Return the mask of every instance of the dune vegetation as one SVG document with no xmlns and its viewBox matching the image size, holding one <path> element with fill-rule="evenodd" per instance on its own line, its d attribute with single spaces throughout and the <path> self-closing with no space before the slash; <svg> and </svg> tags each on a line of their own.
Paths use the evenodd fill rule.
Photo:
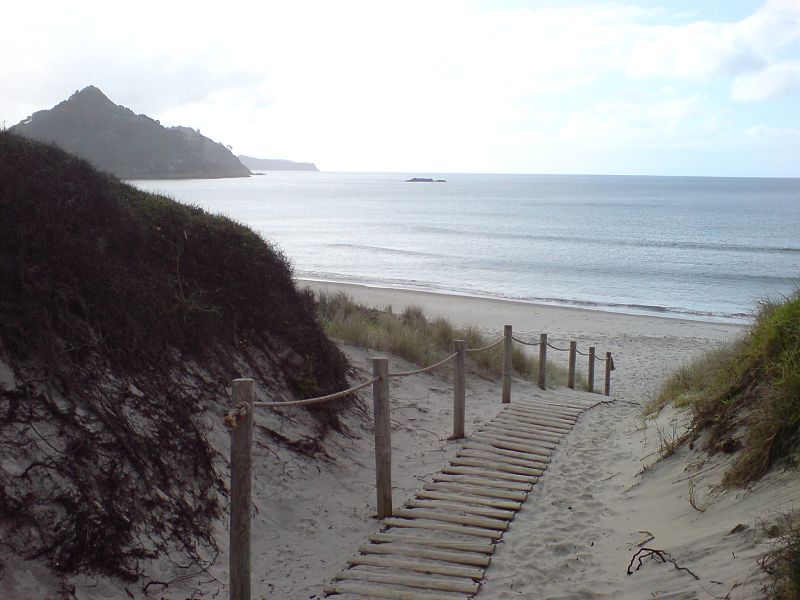
<svg viewBox="0 0 800 600">
<path fill-rule="evenodd" d="M 196 561 L 215 552 L 214 521 L 220 517 L 227 492 L 220 472 L 220 457 L 208 434 L 231 402 L 227 388 L 234 377 L 250 376 L 279 398 L 310 397 L 346 388 L 346 360 L 316 322 L 313 298 L 295 288 L 288 260 L 257 234 L 243 225 L 161 196 L 141 192 L 56 147 L 0 131 L 0 456 L 0 533 L 4 549 L 26 559 L 41 559 L 61 573 L 98 572 L 134 580 L 145 560 L 173 553 L 177 562 Z M 321 434 L 340 425 L 335 409 L 321 407 L 309 411 Z"/>
<path fill-rule="evenodd" d="M 707 353 L 680 368 L 667 379 L 648 410 L 654 412 L 670 402 L 691 408 L 693 415 L 692 428 L 685 438 L 699 440 L 706 451 L 736 454 L 723 480 L 728 486 L 742 486 L 758 480 L 775 467 L 796 468 L 800 446 L 800 289 L 786 299 L 762 301 L 751 328 L 737 340 Z M 768 596 L 780 600 L 800 599 L 800 512 L 784 515 L 767 529 L 774 539 L 773 549 L 761 562 L 772 579 Z"/>
<path fill-rule="evenodd" d="M 465 340 L 467 348 L 481 348 L 498 340 L 502 332 L 490 337 L 477 328 L 469 326 L 458 327 L 442 317 L 428 319 L 420 307 L 408 307 L 400 313 L 394 313 L 390 306 L 382 310 L 365 306 L 356 302 L 349 296 L 341 292 L 330 294 L 322 292 L 317 295 L 318 315 L 327 335 L 353 345 L 390 353 L 403 358 L 421 367 L 435 363 L 454 350 L 453 341 L 457 339 Z M 486 351 L 468 354 L 468 362 L 477 372 L 486 377 L 496 378 L 502 375 L 503 346 L 502 345 Z M 515 345 L 512 357 L 512 366 L 518 376 L 528 379 L 535 379 L 538 375 L 539 362 L 537 358 L 525 353 L 519 345 Z M 563 367 L 548 361 L 546 374 L 549 385 L 567 385 L 567 371 Z M 442 373 L 450 372 L 451 367 L 447 365 L 441 367 Z M 583 379 L 576 374 L 576 381 Z"/>
</svg>

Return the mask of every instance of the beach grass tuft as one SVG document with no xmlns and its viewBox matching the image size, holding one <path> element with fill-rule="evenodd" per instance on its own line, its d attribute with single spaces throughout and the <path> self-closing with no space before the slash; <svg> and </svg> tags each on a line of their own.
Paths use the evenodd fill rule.
<svg viewBox="0 0 800 600">
<path fill-rule="evenodd" d="M 460 339 L 465 340 L 467 348 L 477 348 L 486 346 L 502 337 L 502 331 L 491 338 L 476 327 L 466 326 L 457 327 L 445 318 L 440 317 L 428 319 L 421 307 L 409 306 L 399 313 L 394 313 L 391 306 L 381 310 L 357 303 L 352 297 L 342 292 L 333 293 L 317 292 L 318 315 L 327 335 L 353 345 L 393 354 L 422 367 L 435 363 L 454 350 L 453 340 Z M 503 346 L 468 355 L 468 359 L 479 374 L 487 377 L 496 378 L 502 375 Z M 526 379 L 534 379 L 538 373 L 538 359 L 527 354 L 520 347 L 515 347 L 512 356 L 512 366 L 517 375 Z M 548 362 L 546 369 L 548 385 L 567 385 L 567 370 L 559 365 Z M 450 366 L 442 366 L 442 372 L 449 372 Z"/>
<path fill-rule="evenodd" d="M 665 381 L 658 395 L 648 408 L 653 413 L 669 402 L 691 407 L 694 414 L 693 426 L 696 434 L 708 432 L 704 442 L 708 450 L 732 453 L 741 450 L 725 478 L 727 485 L 744 485 L 760 478 L 777 462 L 793 462 L 800 445 L 800 289 L 787 298 L 766 300 L 760 304 L 752 327 L 740 338 L 705 354 L 679 369 Z"/>
<path fill-rule="evenodd" d="M 770 583 L 767 590 L 768 597 L 777 600 L 800 600 L 800 510 L 785 515 L 781 515 L 776 522 L 766 528 L 769 535 L 775 539 L 772 548 L 760 561 L 763 568 L 770 577 Z"/>
</svg>

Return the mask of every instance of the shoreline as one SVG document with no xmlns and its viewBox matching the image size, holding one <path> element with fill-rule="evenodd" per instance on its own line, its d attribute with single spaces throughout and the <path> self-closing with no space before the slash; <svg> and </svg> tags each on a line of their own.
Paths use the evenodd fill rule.
<svg viewBox="0 0 800 600">
<path fill-rule="evenodd" d="M 378 285 L 299 278 L 295 278 L 297 286 L 330 293 L 344 292 L 358 302 L 377 308 L 391 307 L 396 313 L 410 306 L 421 306 L 429 317 L 444 317 L 458 325 L 472 325 L 484 330 L 502 330 L 504 325 L 511 324 L 516 330 L 541 332 L 582 337 L 596 335 L 610 335 L 622 333 L 627 336 L 688 336 L 721 342 L 745 330 L 749 325 L 742 323 L 607 311 L 602 309 L 542 304 L 519 300 L 482 297 L 432 291 L 385 287 Z"/>
<path fill-rule="evenodd" d="M 450 297 L 467 298 L 504 302 L 540 307 L 549 307 L 647 317 L 739 325 L 747 326 L 751 322 L 753 313 L 732 313 L 725 316 L 712 313 L 704 313 L 654 305 L 641 305 L 594 302 L 590 300 L 577 301 L 543 298 L 526 299 L 479 293 L 470 293 L 454 290 L 399 285 L 370 281 L 357 281 L 345 279 L 327 279 L 301 275 L 293 277 L 296 282 L 308 285 L 315 284 L 325 285 L 329 284 L 389 291 L 393 290 Z"/>
</svg>

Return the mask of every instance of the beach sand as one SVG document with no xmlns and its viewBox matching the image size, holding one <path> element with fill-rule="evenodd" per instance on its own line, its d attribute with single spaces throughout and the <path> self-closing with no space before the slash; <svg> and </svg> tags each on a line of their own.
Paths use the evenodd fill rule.
<svg viewBox="0 0 800 600">
<path fill-rule="evenodd" d="M 664 377 L 692 357 L 742 333 L 741 325 L 622 314 L 332 283 L 310 283 L 315 290 L 342 291 L 367 305 L 392 306 L 396 313 L 410 305 L 419 305 L 430 315 L 500 333 L 504 324 L 510 324 L 521 339 L 535 339 L 543 331 L 560 347 L 573 338 L 580 346 L 595 345 L 599 352 L 612 351 L 616 366 L 612 383 L 612 402 L 588 411 L 556 451 L 552 464 L 512 523 L 492 561 L 478 599 L 540 598 L 545 599 L 758 598 L 766 580 L 757 560 L 771 547 L 763 531 L 763 524 L 800 504 L 800 482 L 795 472 L 776 471 L 746 490 L 723 490 L 719 484 L 731 457 L 709 455 L 686 444 L 664 459 L 664 449 L 688 428 L 689 413 L 668 407 L 655 419 L 643 419 L 641 406 L 653 397 Z M 566 361 L 565 356 L 550 352 L 553 359 Z M 526 389 L 515 386 L 515 394 L 524 395 Z"/>
<path fill-rule="evenodd" d="M 478 599 L 540 598 L 545 599 L 754 598 L 764 582 L 756 560 L 769 547 L 758 526 L 775 512 L 787 511 L 800 500 L 797 474 L 775 472 L 747 490 L 721 491 L 718 486 L 725 460 L 682 446 L 670 457 L 659 461 L 662 446 L 686 427 L 688 415 L 667 408 L 656 421 L 641 418 L 641 406 L 652 397 L 664 376 L 693 356 L 737 335 L 743 327 L 736 325 L 630 315 L 335 283 L 299 282 L 316 290 L 345 291 L 361 303 L 398 310 L 410 305 L 421 306 L 429 316 L 445 316 L 455 323 L 476 325 L 495 338 L 508 323 L 521 339 L 535 339 L 544 331 L 557 346 L 577 339 L 580 349 L 594 344 L 600 354 L 611 350 L 615 361 L 611 401 L 586 412 L 556 451 L 553 462 L 509 528 L 493 558 Z M 253 490 L 253 598 L 307 600 L 322 597 L 322 589 L 381 525 L 375 518 L 374 458 L 370 392 L 363 391 L 361 405 L 346 415 L 345 430 L 327 435 L 323 454 L 311 459 L 294 453 L 262 436 L 265 427 L 296 441 L 316 436 L 302 412 L 256 413 Z M 393 486 L 394 505 L 399 506 L 454 455 L 460 443 L 447 440 L 452 428 L 452 384 L 448 376 L 422 374 L 391 382 Z M 151 585 L 147 594 L 134 584 L 123 595 L 116 584 L 92 577 L 70 578 L 80 599 L 123 598 L 227 598 L 228 538 L 226 518 L 218 526 L 219 557 L 207 571 L 198 574 L 165 561 L 150 566 L 148 577 L 170 585 Z M 1 597 L 51 597 L 45 593 L 59 585 L 30 563 L 12 560 L 0 582 Z M 468 435 L 500 410 L 500 383 L 467 373 L 466 431 Z M 341 345 L 352 364 L 351 383 L 369 378 L 372 351 Z M 677 565 L 645 558 L 640 568 L 628 576 L 627 568 L 640 546 L 669 553 Z M 212 422 L 211 440 L 226 457 L 228 437 L 221 423 Z M 535 384 L 514 378 L 512 397 L 524 397 Z M 392 371 L 415 368 L 404 360 L 389 357 Z M 566 361 L 566 355 L 553 352 L 551 358 Z"/>
</svg>

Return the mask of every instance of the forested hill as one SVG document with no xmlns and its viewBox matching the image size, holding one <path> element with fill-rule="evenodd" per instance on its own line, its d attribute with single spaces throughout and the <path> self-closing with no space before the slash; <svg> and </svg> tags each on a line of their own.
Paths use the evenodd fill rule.
<svg viewBox="0 0 800 600">
<path fill-rule="evenodd" d="M 69 152 L 89 161 L 97 168 L 125 179 L 215 178 L 250 176 L 250 171 L 230 151 L 227 147 L 204 136 L 199 131 L 186 127 L 163 127 L 159 122 L 144 115 L 137 115 L 128 108 L 115 104 L 96 87 L 88 85 L 51 109 L 39 111 L 11 128 L 11 132 L 36 140 L 54 143 Z"/>
</svg>

